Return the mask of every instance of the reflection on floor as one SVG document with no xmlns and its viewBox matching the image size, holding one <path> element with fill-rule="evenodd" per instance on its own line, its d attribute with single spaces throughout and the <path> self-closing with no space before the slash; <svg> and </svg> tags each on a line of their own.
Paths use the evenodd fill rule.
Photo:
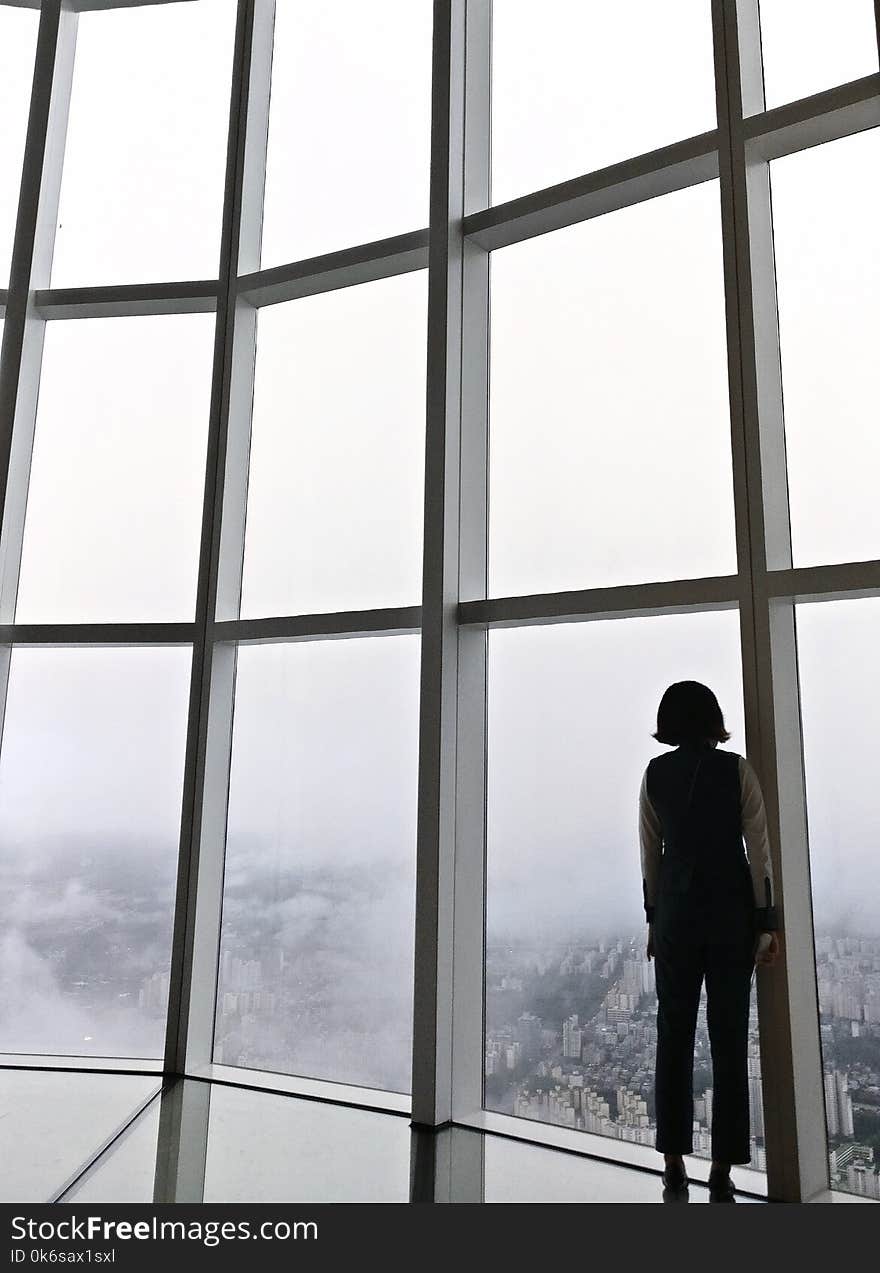
<svg viewBox="0 0 880 1273">
<path fill-rule="evenodd" d="M 7 1202 L 54 1200 L 78 1176 L 84 1163 L 90 1161 L 108 1142 L 119 1143 L 113 1139 L 161 1087 L 155 1076 L 30 1070 L 0 1069 L 0 1200 Z"/>
<path fill-rule="evenodd" d="M 573 1202 L 663 1202 L 660 1175 L 496 1135 L 457 1127 L 433 1134 L 412 1130 L 407 1117 L 220 1084 L 186 1080 L 160 1088 L 155 1077 L 1 1069 L 0 1074 L 0 1201 L 127 1203 L 170 1202 Z M 692 1185 L 689 1201 L 708 1201 L 706 1188 Z"/>
</svg>

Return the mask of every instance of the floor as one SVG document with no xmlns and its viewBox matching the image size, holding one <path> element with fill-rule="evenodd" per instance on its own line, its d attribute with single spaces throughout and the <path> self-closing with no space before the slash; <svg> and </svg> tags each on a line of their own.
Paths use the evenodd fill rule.
<svg viewBox="0 0 880 1273">
<path fill-rule="evenodd" d="M 0 1202 L 360 1202 L 465 1201 L 495 1203 L 550 1202 L 664 1202 L 660 1174 L 459 1127 L 431 1134 L 414 1130 L 406 1117 L 216 1083 L 184 1080 L 162 1088 L 156 1076 L 15 1069 L 0 1069 Z M 693 1184 L 688 1201 L 708 1202 L 707 1189 Z M 739 1194 L 741 1203 L 762 1200 Z"/>
</svg>

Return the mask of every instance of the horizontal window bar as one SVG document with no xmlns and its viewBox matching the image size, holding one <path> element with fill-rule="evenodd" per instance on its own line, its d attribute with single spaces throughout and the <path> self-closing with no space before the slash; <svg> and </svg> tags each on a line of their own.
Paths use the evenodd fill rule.
<svg viewBox="0 0 880 1273">
<path fill-rule="evenodd" d="M 771 598 L 780 599 L 787 598 L 796 602 L 813 601 L 826 601 L 875 596 L 880 594 L 880 560 L 862 561 L 769 571 L 756 580 L 756 590 Z"/>
<path fill-rule="evenodd" d="M 40 290 L 35 293 L 35 306 L 39 314 L 46 319 L 67 319 L 164 314 L 202 313 L 215 311 L 217 306 L 218 282 L 209 280 L 172 283 L 117 285 Z"/>
<path fill-rule="evenodd" d="M 87 12 L 138 7 L 147 7 L 159 4 L 186 2 L 197 3 L 199 0 L 68 0 L 67 7 L 74 12 Z M 41 0 L 0 0 L 0 7 L 8 7 L 32 9 L 37 10 L 41 7 Z"/>
<path fill-rule="evenodd" d="M 490 627 L 521 626 L 532 624 L 586 621 L 644 616 L 699 610 L 732 608 L 739 604 L 741 585 L 736 575 L 623 586 L 462 602 L 459 606 L 459 621 L 462 625 L 481 624 Z"/>
<path fill-rule="evenodd" d="M 168 645 L 187 645 L 193 643 L 196 631 L 195 623 L 69 623 L 47 624 L 0 624 L 0 645 L 73 647 L 78 646 L 113 646 L 163 644 Z"/>
<path fill-rule="evenodd" d="M 668 193 L 713 179 L 718 176 L 717 131 L 712 131 L 469 215 L 464 219 L 463 228 L 466 236 L 487 250 L 493 250 Z"/>
<path fill-rule="evenodd" d="M 421 621 L 421 606 L 292 616 L 217 621 L 211 626 L 211 637 L 215 641 L 249 644 L 302 640 L 414 634 L 419 632 Z"/>
<path fill-rule="evenodd" d="M 153 5 L 178 2 L 176 0 L 70 0 L 70 6 L 74 11 L 83 12 L 138 7 L 147 7 Z M 198 0 L 188 0 L 189 3 L 198 2 Z"/>
<path fill-rule="evenodd" d="M 222 1084 L 338 1105 L 401 1115 L 409 1115 L 411 1107 L 410 1095 L 310 1078 L 222 1065 L 207 1065 L 185 1075 L 186 1079 Z"/>
<path fill-rule="evenodd" d="M 422 229 L 404 234 L 242 276 L 238 283 L 238 296 L 257 306 L 268 305 L 394 276 L 428 267 L 428 229 Z"/>
<path fill-rule="evenodd" d="M 132 1075 L 150 1074 L 162 1077 L 162 1060 L 150 1059 L 90 1056 L 70 1056 L 46 1054 L 0 1053 L 0 1069 L 39 1070 L 88 1073 L 95 1072 Z"/>
<path fill-rule="evenodd" d="M 743 122 L 748 159 L 769 160 L 854 134 L 880 125 L 880 74 L 875 74 L 747 118 Z"/>
</svg>

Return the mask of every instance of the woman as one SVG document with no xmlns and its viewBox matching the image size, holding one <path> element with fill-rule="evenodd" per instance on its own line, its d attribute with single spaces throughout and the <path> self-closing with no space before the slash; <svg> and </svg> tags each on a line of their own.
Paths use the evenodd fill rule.
<svg viewBox="0 0 880 1273">
<path fill-rule="evenodd" d="M 665 1156 L 664 1187 L 682 1194 L 688 1183 L 682 1156 L 692 1152 L 694 1039 L 702 981 L 706 981 L 708 1026 L 713 1068 L 711 1200 L 734 1201 L 729 1166 L 750 1161 L 747 1049 L 751 974 L 755 963 L 773 964 L 779 951 L 773 877 L 763 799 L 756 775 L 744 756 L 717 747 L 730 737 L 714 692 L 696 681 L 671 684 L 660 701 L 655 739 L 676 749 L 653 759 L 644 773 L 638 802 L 644 906 L 649 927 L 647 957 L 654 958 L 658 1000 L 655 1102 L 657 1126 L 656 1148 Z"/>
</svg>

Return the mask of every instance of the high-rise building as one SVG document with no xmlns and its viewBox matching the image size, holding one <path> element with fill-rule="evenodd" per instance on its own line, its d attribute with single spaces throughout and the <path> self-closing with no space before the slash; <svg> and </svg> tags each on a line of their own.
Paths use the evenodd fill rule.
<svg viewBox="0 0 880 1273">
<path fill-rule="evenodd" d="M 579 1027 L 577 1014 L 563 1021 L 563 1057 L 570 1059 L 576 1059 L 580 1060 L 582 1047 L 583 1030 Z"/>
</svg>

